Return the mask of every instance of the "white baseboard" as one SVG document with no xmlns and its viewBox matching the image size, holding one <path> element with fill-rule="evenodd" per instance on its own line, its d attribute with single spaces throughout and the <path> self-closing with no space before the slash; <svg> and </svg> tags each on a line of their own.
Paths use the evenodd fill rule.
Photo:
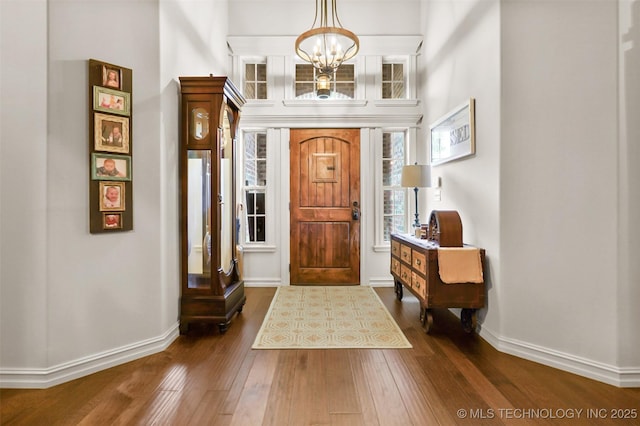
<svg viewBox="0 0 640 426">
<path fill-rule="evenodd" d="M 48 368 L 38 369 L 5 368 L 0 371 L 0 388 L 47 388 L 112 367 L 163 351 L 179 336 L 179 326 L 176 322 L 169 330 L 160 336 Z M 485 327 L 481 327 L 479 335 L 499 351 L 555 368 L 619 387 L 640 387 L 640 367 L 619 367 L 610 365 L 543 347 L 515 339 L 501 337 Z M 279 280 L 252 280 L 244 285 L 254 287 L 271 287 L 283 285 Z M 388 286 L 388 280 L 370 280 L 370 286 Z"/>
<path fill-rule="evenodd" d="M 23 388 L 44 389 L 128 362 L 163 351 L 179 336 L 179 325 L 177 321 L 170 329 L 160 336 L 135 343 L 47 368 L 39 369 L 3 368 L 0 372 L 0 388 Z"/>
<path fill-rule="evenodd" d="M 244 283 L 245 287 L 278 287 L 283 285 L 282 280 L 278 278 L 243 278 Z"/>
<path fill-rule="evenodd" d="M 499 351 L 555 368 L 605 383 L 618 387 L 640 387 L 640 367 L 619 367 L 610 365 L 543 347 L 515 339 L 501 337 L 489 329 L 481 327 L 479 335 Z"/>
<path fill-rule="evenodd" d="M 369 286 L 374 287 L 391 287 L 395 286 L 393 280 L 386 277 L 382 278 L 370 278 L 369 281 Z"/>
</svg>

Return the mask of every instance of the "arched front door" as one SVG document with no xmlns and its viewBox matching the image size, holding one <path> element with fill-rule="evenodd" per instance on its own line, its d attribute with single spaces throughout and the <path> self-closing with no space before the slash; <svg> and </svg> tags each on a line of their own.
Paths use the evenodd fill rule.
<svg viewBox="0 0 640 426">
<path fill-rule="evenodd" d="M 290 165 L 291 191 L 290 198 L 291 248 L 291 284 L 319 284 L 323 285 L 360 284 L 360 129 L 292 129 L 290 133 L 291 155 Z"/>
</svg>

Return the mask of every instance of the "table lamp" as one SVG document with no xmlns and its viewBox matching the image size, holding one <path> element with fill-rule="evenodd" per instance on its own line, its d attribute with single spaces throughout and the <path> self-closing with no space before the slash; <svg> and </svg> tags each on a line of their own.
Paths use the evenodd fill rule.
<svg viewBox="0 0 640 426">
<path fill-rule="evenodd" d="M 401 187 L 413 187 L 415 195 L 415 221 L 413 226 L 419 229 L 420 225 L 418 209 L 418 189 L 421 187 L 428 187 L 431 185 L 430 172 L 430 165 L 419 165 L 416 163 L 413 165 L 406 165 L 402 167 L 401 182 Z"/>
</svg>

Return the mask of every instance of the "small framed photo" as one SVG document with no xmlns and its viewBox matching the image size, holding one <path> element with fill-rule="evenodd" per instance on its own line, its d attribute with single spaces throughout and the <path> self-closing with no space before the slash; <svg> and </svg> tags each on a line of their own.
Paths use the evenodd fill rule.
<svg viewBox="0 0 640 426">
<path fill-rule="evenodd" d="M 94 148 L 98 151 L 103 151 L 129 154 L 129 118 L 125 117 L 120 117 L 99 113 L 95 113 L 94 118 Z"/>
<path fill-rule="evenodd" d="M 475 154 L 476 147 L 475 134 L 475 98 L 470 99 L 452 110 L 429 127 L 431 139 L 430 143 L 431 165 L 436 166 L 454 160 L 470 156 Z"/>
<path fill-rule="evenodd" d="M 101 181 L 99 186 L 100 190 L 100 211 L 125 211 L 125 182 L 103 182 Z"/>
<path fill-rule="evenodd" d="M 131 181 L 131 156 L 118 155 L 98 153 L 92 153 L 91 171 L 92 179 L 95 180 L 106 180 L 127 181 Z"/>
<path fill-rule="evenodd" d="M 102 65 L 102 85 L 110 88 L 119 90 L 123 87 L 121 85 L 122 77 L 122 70 L 119 68 L 113 67 L 106 65 Z"/>
<path fill-rule="evenodd" d="M 122 229 L 123 227 L 122 222 L 123 218 L 121 213 L 116 213 L 110 212 L 108 213 L 103 213 L 103 229 Z"/>
<path fill-rule="evenodd" d="M 120 91 L 97 86 L 93 86 L 93 109 L 99 111 L 121 115 L 128 116 L 130 115 L 130 94 L 125 92 Z"/>
</svg>

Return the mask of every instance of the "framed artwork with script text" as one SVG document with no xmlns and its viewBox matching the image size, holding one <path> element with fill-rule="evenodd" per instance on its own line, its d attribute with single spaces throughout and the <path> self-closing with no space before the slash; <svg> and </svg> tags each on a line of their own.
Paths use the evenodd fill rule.
<svg viewBox="0 0 640 426">
<path fill-rule="evenodd" d="M 430 154 L 431 165 L 436 166 L 454 160 L 470 156 L 475 154 L 475 98 L 470 98 L 469 100 L 455 108 L 442 117 L 430 126 Z"/>
</svg>

